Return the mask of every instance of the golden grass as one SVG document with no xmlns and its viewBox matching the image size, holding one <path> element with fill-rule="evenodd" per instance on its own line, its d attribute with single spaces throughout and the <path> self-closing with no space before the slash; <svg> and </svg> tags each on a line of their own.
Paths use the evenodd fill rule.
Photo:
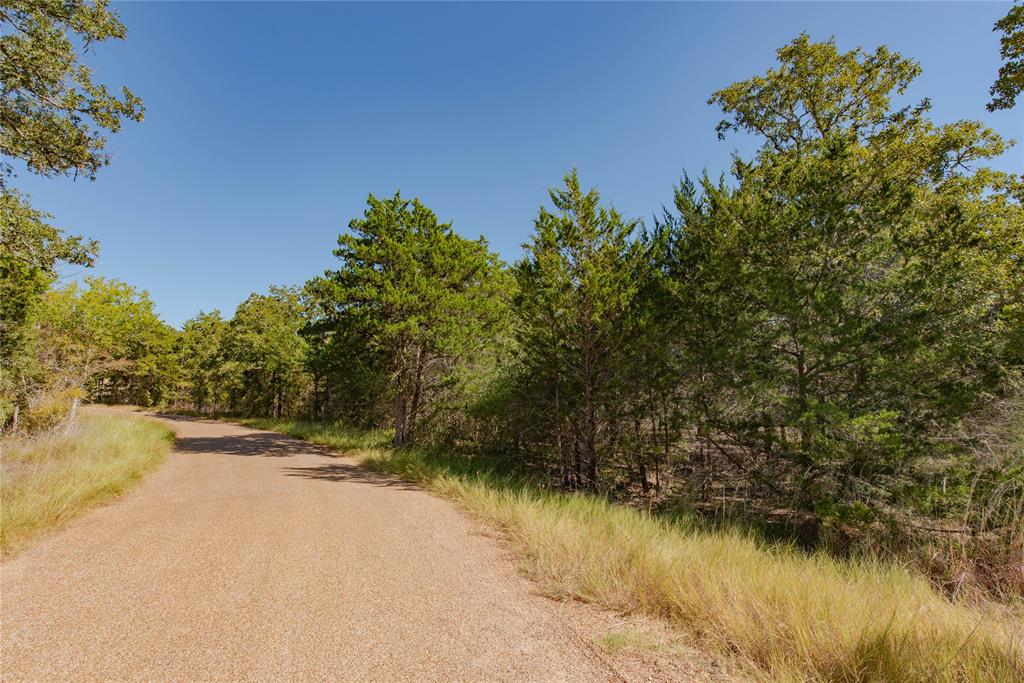
<svg viewBox="0 0 1024 683">
<path fill-rule="evenodd" d="M 625 613 L 643 613 L 664 619 L 697 644 L 724 657 L 756 677 L 773 680 L 872 681 L 1024 681 L 1024 628 L 1014 613 L 995 604 L 953 603 L 934 590 L 926 579 L 897 564 L 868 560 L 843 561 L 821 554 L 807 554 L 783 547 L 769 547 L 738 531 L 702 530 L 684 521 L 653 516 L 591 496 L 569 495 L 545 490 L 502 471 L 494 461 L 385 447 L 386 433 L 365 434 L 339 427 L 264 421 L 257 424 L 351 452 L 367 467 L 407 478 L 453 500 L 477 518 L 502 532 L 521 558 L 522 568 L 552 595 L 583 600 Z"/>
<path fill-rule="evenodd" d="M 82 414 L 75 428 L 66 434 L 62 429 L 29 439 L 8 439 L 0 443 L 0 553 L 8 555 L 24 548 L 40 534 L 58 528 L 84 510 L 117 496 L 132 486 L 146 473 L 163 461 L 173 445 L 173 433 L 157 421 L 136 417 Z"/>
</svg>

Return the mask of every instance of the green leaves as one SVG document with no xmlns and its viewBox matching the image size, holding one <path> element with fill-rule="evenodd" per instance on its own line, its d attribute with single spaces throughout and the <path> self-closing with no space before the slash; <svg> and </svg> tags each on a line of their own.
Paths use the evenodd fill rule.
<svg viewBox="0 0 1024 683">
<path fill-rule="evenodd" d="M 141 100 L 125 87 L 116 96 L 105 86 L 94 82 L 91 70 L 79 63 L 75 42 L 83 45 L 85 51 L 93 42 L 125 38 L 125 28 L 108 8 L 106 0 L 66 2 L 58 0 L 4 0 L 0 5 L 0 23 L 7 29 L 0 37 L 0 138 L 0 150 L 4 155 L 22 160 L 31 171 L 44 175 L 82 174 L 91 179 L 109 161 L 102 132 L 118 132 L 124 120 L 141 121 L 145 112 Z M 0 186 L 11 169 L 6 165 L 0 172 Z"/>
<path fill-rule="evenodd" d="M 871 136 L 895 117 L 911 115 L 914 110 L 910 108 L 894 112 L 889 109 L 892 93 L 902 94 L 911 81 L 920 74 L 920 66 L 882 46 L 870 54 L 858 49 L 845 53 L 839 52 L 833 39 L 823 43 L 813 43 L 805 33 L 777 51 L 779 68 L 767 70 L 767 74 L 736 83 L 715 93 L 708 102 L 719 105 L 730 118 L 723 119 L 716 128 L 721 139 L 729 132 L 742 130 L 762 137 L 773 151 L 800 150 L 806 142 L 814 138 L 825 139 L 837 135 Z"/>
<path fill-rule="evenodd" d="M 26 405 L 27 397 L 41 387 L 40 370 L 31 342 L 32 332 L 24 326 L 52 281 L 56 265 L 61 262 L 91 266 L 98 245 L 66 234 L 48 223 L 49 215 L 31 208 L 27 198 L 7 186 L 14 172 L 13 159 L 21 160 L 30 171 L 45 176 L 71 174 L 94 178 L 97 170 L 108 163 L 103 132 L 118 132 L 124 120 L 143 120 L 142 101 L 124 87 L 118 96 L 94 81 L 92 71 L 79 62 L 79 49 L 85 53 L 93 42 L 125 37 L 125 30 L 104 0 L 0 0 L 0 155 L 0 260 L 0 353 L 7 362 L 0 371 L 0 427 L 5 426 L 16 405 Z"/>
<path fill-rule="evenodd" d="M 654 268 L 647 241 L 639 239 L 640 221 L 624 219 L 616 210 L 600 206 L 600 196 L 595 189 L 583 192 L 575 169 L 564 176 L 564 187 L 549 192 L 556 213 L 540 208 L 531 242 L 525 245 L 526 255 L 516 266 L 517 295 L 515 299 L 516 331 L 522 369 L 522 391 L 530 393 L 531 422 L 545 424 L 548 439 L 554 442 L 563 479 L 571 485 L 598 488 L 598 458 L 607 457 L 617 445 L 607 423 L 626 416 L 615 415 L 627 404 L 621 393 L 637 370 L 627 349 L 640 329 L 643 318 L 640 296 Z M 578 455 L 570 466 L 567 454 L 570 448 Z M 572 432 L 574 442 L 570 447 L 567 434 Z"/>
<path fill-rule="evenodd" d="M 997 21 L 993 29 L 1002 33 L 1000 40 L 1001 47 L 1000 54 L 1004 62 L 999 70 L 997 78 L 990 90 L 993 99 L 986 105 L 989 111 L 1014 108 L 1017 97 L 1024 88 L 1024 5 L 1015 3 L 1005 17 Z"/>
<path fill-rule="evenodd" d="M 50 224 L 48 215 L 32 208 L 25 197 L 12 189 L 0 189 L 0 355 L 5 361 L 0 367 L 0 426 L 12 415 L 15 404 L 23 403 L 32 391 L 40 370 L 32 346 L 35 333 L 30 324 L 42 296 L 56 278 L 56 267 L 61 262 L 87 266 L 91 265 L 98 249 L 97 243 L 78 237 L 68 236 L 60 229 Z"/>
<path fill-rule="evenodd" d="M 233 407 L 247 414 L 259 414 L 279 417 L 292 414 L 307 389 L 308 379 L 303 371 L 307 355 L 307 344 L 299 334 L 306 322 L 305 310 L 298 289 L 285 287 L 271 287 L 267 295 L 252 294 L 238 306 L 222 342 L 220 353 L 232 370 L 228 377 Z"/>
<path fill-rule="evenodd" d="M 487 339 L 499 334 L 508 317 L 501 295 L 506 280 L 497 256 L 490 252 L 484 239 L 470 241 L 456 234 L 449 223 L 440 223 L 435 214 L 417 199 L 405 200 L 397 192 L 392 199 L 380 199 L 370 194 L 363 217 L 349 222 L 350 234 L 340 235 L 336 252 L 342 267 L 306 285 L 321 318 L 316 324 L 321 330 L 330 329 L 335 336 L 356 340 L 355 347 L 365 349 L 364 359 L 376 367 L 367 368 L 362 378 L 387 373 L 386 383 L 396 427 L 396 439 L 400 444 L 411 438 L 419 422 L 429 418 L 432 398 L 440 392 L 457 394 L 461 371 L 479 357 Z M 350 357 L 349 362 L 360 363 L 360 359 Z M 335 347 L 339 355 L 347 350 Z"/>
<path fill-rule="evenodd" d="M 697 395 L 704 421 L 739 447 L 764 453 L 771 468 L 790 461 L 804 473 L 791 482 L 842 500 L 853 493 L 852 477 L 871 482 L 878 473 L 907 473 L 905 457 L 940 455 L 933 437 L 969 411 L 980 393 L 998 385 L 1009 339 L 1006 330 L 1020 325 L 1016 314 L 1024 287 L 1019 250 L 1022 214 L 1017 179 L 974 166 L 1005 151 L 1006 143 L 979 123 L 966 120 L 938 127 L 927 119 L 928 103 L 893 111 L 890 102 L 919 72 L 917 65 L 888 50 L 839 52 L 833 41 L 815 44 L 803 35 L 779 51 L 780 67 L 717 92 L 713 98 L 729 116 L 719 127 L 720 134 L 739 129 L 760 136 L 764 142 L 753 162 L 736 161 L 734 187 L 702 179 L 699 193 L 689 180 L 678 190 L 670 273 L 693 324 L 683 327 L 686 351 L 703 373 Z"/>
<path fill-rule="evenodd" d="M 168 397 L 175 371 L 173 351 L 175 331 L 158 318 L 148 294 L 120 281 L 101 278 L 86 278 L 84 288 L 75 283 L 47 292 L 36 320 L 42 332 L 38 353 L 51 381 L 60 384 L 59 389 L 70 387 L 88 387 L 95 399 L 152 406 Z"/>
</svg>

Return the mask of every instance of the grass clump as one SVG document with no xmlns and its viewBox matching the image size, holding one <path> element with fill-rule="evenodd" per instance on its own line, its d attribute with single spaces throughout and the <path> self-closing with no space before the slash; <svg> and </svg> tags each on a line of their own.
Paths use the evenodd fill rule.
<svg viewBox="0 0 1024 683">
<path fill-rule="evenodd" d="M 57 430 L 31 438 L 8 438 L 0 443 L 0 552 L 5 556 L 23 549 L 40 534 L 56 529 L 81 512 L 121 494 L 135 484 L 145 474 L 162 462 L 173 446 L 173 433 L 159 422 L 142 418 L 92 414 L 82 414 L 71 431 Z"/>
<path fill-rule="evenodd" d="M 352 452 L 369 468 L 407 478 L 455 501 L 480 520 L 500 530 L 519 554 L 524 570 L 551 594 L 590 602 L 624 613 L 641 613 L 663 618 L 696 643 L 740 663 L 754 675 L 775 680 L 867 681 L 884 680 L 917 681 L 1024 680 L 1024 628 L 1013 612 L 994 603 L 955 603 L 940 595 L 924 577 L 894 563 L 866 559 L 840 560 L 824 554 L 807 554 L 782 546 L 767 546 L 739 530 L 706 530 L 678 518 L 665 518 L 617 505 L 599 497 L 567 494 L 545 489 L 506 471 L 498 461 L 409 449 L 396 451 L 381 443 L 381 433 L 358 435 L 347 428 L 292 423 L 280 431 Z"/>
<path fill-rule="evenodd" d="M 624 628 L 609 631 L 595 638 L 595 643 L 603 650 L 613 655 L 624 651 L 654 651 L 660 649 L 660 644 L 654 636 L 642 630 L 634 628 Z"/>
</svg>

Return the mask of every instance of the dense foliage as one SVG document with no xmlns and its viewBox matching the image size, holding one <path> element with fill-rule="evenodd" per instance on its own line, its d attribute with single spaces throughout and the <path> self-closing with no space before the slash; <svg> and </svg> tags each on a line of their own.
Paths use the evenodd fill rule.
<svg viewBox="0 0 1024 683">
<path fill-rule="evenodd" d="M 70 175 L 91 178 L 108 162 L 103 132 L 118 132 L 125 120 L 142 121 L 144 109 L 140 100 L 126 87 L 116 96 L 104 85 L 94 81 L 92 71 L 78 59 L 93 43 L 125 37 L 125 29 L 106 1 L 2 0 L 0 4 L 0 194 L 0 356 L 4 361 L 0 369 L 0 429 L 15 420 L 17 409 L 33 408 L 49 401 L 49 382 L 35 360 L 37 334 L 30 325 L 34 309 L 55 278 L 58 264 L 91 265 L 98 246 L 93 242 L 67 235 L 49 222 L 49 215 L 30 206 L 28 197 L 9 186 L 18 162 L 30 172 L 45 176 Z"/>
<path fill-rule="evenodd" d="M 719 132 L 744 131 L 764 141 L 753 160 L 734 160 L 733 183 L 684 182 L 676 194 L 669 272 L 676 300 L 687 313 L 682 346 L 692 369 L 689 404 L 707 446 L 722 456 L 722 467 L 755 473 L 760 498 L 778 498 L 801 510 L 870 517 L 889 508 L 919 464 L 929 468 L 951 453 L 943 442 L 947 429 L 974 408 L 979 397 L 1003 385 L 1008 371 L 1020 362 L 1024 269 L 1020 180 L 977 166 L 1007 148 L 998 136 L 973 121 L 937 126 L 927 118 L 928 102 L 894 109 L 889 101 L 919 73 L 918 65 L 882 48 L 873 53 L 839 53 L 833 43 L 814 44 L 802 36 L 779 52 L 780 68 L 717 92 L 712 99 L 727 113 Z"/>
<path fill-rule="evenodd" d="M 126 37 L 125 27 L 108 7 L 108 0 L 3 0 L 0 4 L 0 24 L 4 29 L 0 44 L 0 149 L 5 156 L 20 160 L 33 172 L 45 175 L 82 174 L 90 178 L 109 161 L 102 132 L 119 132 L 124 120 L 142 121 L 144 111 L 141 100 L 124 86 L 114 95 L 107 86 L 93 80 L 92 71 L 79 61 L 79 52 L 88 50 L 93 43 Z M 0 179 L 12 172 L 10 164 L 4 163 L 0 168 Z"/>
<path fill-rule="evenodd" d="M 457 406 L 468 378 L 466 370 L 472 366 L 506 317 L 500 263 L 482 238 L 473 242 L 454 233 L 449 223 L 440 223 L 434 213 L 417 200 L 405 200 L 397 193 L 392 199 L 382 200 L 370 195 L 364 217 L 349 223 L 351 234 L 340 236 L 335 254 L 341 262 L 340 268 L 308 283 L 307 292 L 315 311 L 313 342 L 316 356 L 323 363 L 321 380 L 327 383 L 340 375 L 360 404 L 341 407 L 343 413 L 373 416 L 382 400 L 390 404 L 396 445 L 405 445 L 439 419 L 439 405 Z M 319 402 L 317 411 L 330 410 L 331 401 Z"/>
</svg>

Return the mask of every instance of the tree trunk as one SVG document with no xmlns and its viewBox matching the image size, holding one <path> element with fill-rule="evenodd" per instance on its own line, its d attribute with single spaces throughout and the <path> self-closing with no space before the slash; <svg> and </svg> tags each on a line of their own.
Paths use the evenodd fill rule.
<svg viewBox="0 0 1024 683">
<path fill-rule="evenodd" d="M 394 440 L 396 447 L 401 447 L 405 445 L 406 441 L 406 397 L 400 392 L 395 396 L 394 407 L 395 435 Z"/>
<path fill-rule="evenodd" d="M 422 347 L 417 346 L 416 355 L 413 393 L 411 407 L 408 421 L 406 429 L 405 439 L 408 441 L 413 438 L 416 428 L 421 396 L 423 366 L 422 351 Z"/>
<path fill-rule="evenodd" d="M 556 444 L 559 466 L 559 474 L 563 487 L 567 488 L 571 488 L 571 476 L 564 450 L 563 441 L 563 428 L 561 414 L 559 379 L 558 372 L 556 368 L 555 377 L 555 409 L 556 431 Z"/>
<path fill-rule="evenodd" d="M 393 409 L 395 428 L 394 442 L 396 447 L 402 447 L 406 442 L 407 399 L 405 393 L 405 362 L 404 353 L 405 347 L 403 339 L 397 339 L 392 348 L 392 373 L 395 395 Z"/>
<path fill-rule="evenodd" d="M 578 438 L 574 438 L 573 443 L 574 458 L 573 479 L 573 488 L 575 489 L 580 487 L 583 478 L 582 469 L 582 461 Z"/>
<path fill-rule="evenodd" d="M 586 421 L 584 438 L 585 454 L 585 460 L 588 470 L 588 486 L 594 492 L 598 491 L 596 437 L 597 429 L 596 410 L 593 381 L 593 369 L 592 364 L 588 358 L 586 370 L 585 395 L 585 401 Z"/>
</svg>

